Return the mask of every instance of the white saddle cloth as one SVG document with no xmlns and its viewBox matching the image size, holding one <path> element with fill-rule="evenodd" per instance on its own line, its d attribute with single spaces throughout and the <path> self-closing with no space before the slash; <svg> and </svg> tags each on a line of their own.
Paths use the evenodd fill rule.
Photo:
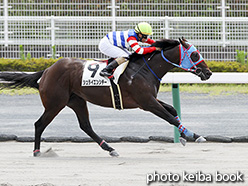
<svg viewBox="0 0 248 186">
<path fill-rule="evenodd" d="M 99 74 L 102 69 L 106 67 L 106 62 L 101 62 L 92 60 L 88 60 L 85 65 L 82 78 L 82 86 L 109 86 L 111 85 L 109 80 L 106 78 L 99 75 L 101 74 Z M 114 82 L 116 85 L 118 81 L 120 76 L 124 71 L 127 66 L 128 62 L 125 62 L 117 67 L 117 68 L 114 72 Z"/>
</svg>

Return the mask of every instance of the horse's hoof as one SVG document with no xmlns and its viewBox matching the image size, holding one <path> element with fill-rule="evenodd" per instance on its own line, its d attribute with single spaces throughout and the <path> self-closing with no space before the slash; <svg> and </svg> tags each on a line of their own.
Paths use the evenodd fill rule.
<svg viewBox="0 0 248 186">
<path fill-rule="evenodd" d="M 41 154 L 40 150 L 34 150 L 33 153 L 34 158 L 35 157 L 39 157 Z"/>
<path fill-rule="evenodd" d="M 186 144 L 187 140 L 182 137 L 179 137 L 180 144 L 181 143 L 184 147 Z"/>
<path fill-rule="evenodd" d="M 109 152 L 110 156 L 114 157 L 118 157 L 119 155 L 115 150 L 111 150 L 113 151 Z"/>
<path fill-rule="evenodd" d="M 208 141 L 203 137 L 202 136 L 198 137 L 195 141 L 195 142 L 200 143 Z"/>
</svg>

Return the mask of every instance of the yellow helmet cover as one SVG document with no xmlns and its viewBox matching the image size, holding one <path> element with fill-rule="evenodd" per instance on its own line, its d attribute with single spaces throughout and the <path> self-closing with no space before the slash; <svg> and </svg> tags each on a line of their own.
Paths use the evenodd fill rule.
<svg viewBox="0 0 248 186">
<path fill-rule="evenodd" d="M 152 29 L 151 25 L 146 22 L 142 22 L 140 23 L 135 27 L 135 31 L 136 33 L 140 33 L 146 35 L 152 35 Z"/>
</svg>

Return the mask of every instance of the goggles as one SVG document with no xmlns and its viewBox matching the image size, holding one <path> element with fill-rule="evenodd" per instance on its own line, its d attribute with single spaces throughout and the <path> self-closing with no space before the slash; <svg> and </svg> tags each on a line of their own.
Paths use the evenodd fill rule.
<svg viewBox="0 0 248 186">
<path fill-rule="evenodd" d="M 142 34 L 142 38 L 147 39 L 148 37 L 148 35 L 146 35 Z"/>
</svg>

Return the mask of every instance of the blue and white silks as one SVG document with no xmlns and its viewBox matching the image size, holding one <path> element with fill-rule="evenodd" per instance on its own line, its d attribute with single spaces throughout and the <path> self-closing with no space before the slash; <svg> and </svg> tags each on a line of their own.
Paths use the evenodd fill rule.
<svg viewBox="0 0 248 186">
<path fill-rule="evenodd" d="M 110 43 L 111 43 L 115 46 L 121 47 L 124 48 L 130 48 L 130 46 L 127 42 L 127 39 L 132 36 L 136 38 L 138 42 L 138 40 L 139 40 L 136 33 L 135 33 L 134 29 L 129 29 L 131 30 L 123 31 L 114 31 L 107 34 L 107 38 L 109 39 Z"/>
</svg>

